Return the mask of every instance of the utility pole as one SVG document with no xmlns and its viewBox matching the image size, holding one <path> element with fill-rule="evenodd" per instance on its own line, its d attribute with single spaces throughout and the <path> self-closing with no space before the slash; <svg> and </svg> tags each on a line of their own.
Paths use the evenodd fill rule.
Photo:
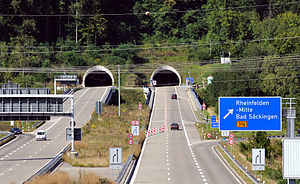
<svg viewBox="0 0 300 184">
<path fill-rule="evenodd" d="M 76 35 L 76 39 L 75 37 L 76 41 L 77 44 L 78 40 L 78 21 L 77 23 L 78 15 L 78 5 L 77 0 L 76 1 L 76 8 L 75 6 L 76 10 L 76 20 L 75 18 L 76 26 L 76 31 L 75 29 L 76 33 L 75 32 Z"/>
<path fill-rule="evenodd" d="M 296 111 L 294 107 L 291 106 L 297 104 L 291 101 L 296 99 L 294 98 L 283 98 L 284 100 L 288 100 L 289 102 L 282 104 L 287 104 L 289 105 L 289 109 L 288 107 L 286 115 L 287 121 L 287 137 L 290 138 L 294 138 L 295 136 L 295 125 Z M 288 183 L 289 184 L 296 184 L 296 180 L 294 179 L 287 179 Z"/>
<path fill-rule="evenodd" d="M 118 98 L 119 112 L 119 118 L 121 113 L 120 102 L 120 95 L 121 91 L 120 86 L 120 65 L 118 65 Z"/>
<path fill-rule="evenodd" d="M 72 112 L 71 118 L 71 122 L 72 136 L 72 145 L 71 152 L 74 152 L 74 97 L 72 97 L 71 100 L 71 114 Z"/>
<path fill-rule="evenodd" d="M 211 62 L 211 55 L 212 49 L 211 38 L 210 40 L 210 64 Z"/>
</svg>

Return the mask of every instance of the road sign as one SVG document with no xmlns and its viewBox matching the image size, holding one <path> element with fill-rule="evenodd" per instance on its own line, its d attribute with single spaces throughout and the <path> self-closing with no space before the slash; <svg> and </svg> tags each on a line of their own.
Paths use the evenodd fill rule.
<svg viewBox="0 0 300 184">
<path fill-rule="evenodd" d="M 219 123 L 216 122 L 216 115 L 212 115 L 211 118 L 211 128 L 219 128 Z"/>
<path fill-rule="evenodd" d="M 139 126 L 131 126 L 131 133 L 135 136 L 139 136 Z"/>
<path fill-rule="evenodd" d="M 137 123 L 135 121 L 131 121 L 131 125 L 133 126 Z"/>
<path fill-rule="evenodd" d="M 140 102 L 138 108 L 139 106 L 139 110 L 142 110 L 142 104 Z"/>
<path fill-rule="evenodd" d="M 234 138 L 234 134 L 232 133 L 230 133 L 229 136 L 230 139 L 233 139 Z"/>
<path fill-rule="evenodd" d="M 265 170 L 265 149 L 252 149 L 252 170 Z"/>
<path fill-rule="evenodd" d="M 139 121 L 137 121 L 139 120 L 135 121 L 135 125 L 139 125 Z"/>
<path fill-rule="evenodd" d="M 219 123 L 211 123 L 211 128 L 219 128 Z"/>
<path fill-rule="evenodd" d="M 212 115 L 211 118 L 211 123 L 216 123 L 216 115 Z"/>
<path fill-rule="evenodd" d="M 129 139 L 128 142 L 129 145 L 132 145 L 134 143 L 133 139 Z"/>
<path fill-rule="evenodd" d="M 118 147 L 114 148 L 109 148 L 109 157 L 110 165 L 110 169 L 121 169 L 122 167 L 122 148 Z"/>
<path fill-rule="evenodd" d="M 219 112 L 220 130 L 241 131 L 281 131 L 281 122 L 282 118 L 281 109 L 281 97 L 219 97 Z"/>
<path fill-rule="evenodd" d="M 206 109 L 206 105 L 203 101 L 202 108 L 202 110 L 205 110 Z"/>
<path fill-rule="evenodd" d="M 133 139 L 134 135 L 131 133 L 128 134 L 128 139 Z"/>
<path fill-rule="evenodd" d="M 234 139 L 229 139 L 228 141 L 229 145 L 233 145 L 234 143 Z"/>
<path fill-rule="evenodd" d="M 298 138 L 284 138 L 283 141 L 282 155 L 283 161 L 283 178 L 286 179 L 300 179 L 300 159 L 299 155 L 300 151 L 300 139 Z"/>
<path fill-rule="evenodd" d="M 229 135 L 229 131 L 221 131 L 221 136 L 226 137 L 230 136 Z"/>
<path fill-rule="evenodd" d="M 81 141 L 81 136 L 82 136 L 81 132 L 81 128 L 74 128 L 74 141 Z M 66 141 L 71 141 L 72 139 L 72 128 L 66 128 Z"/>
<path fill-rule="evenodd" d="M 207 138 L 211 138 L 211 134 L 209 133 L 207 133 Z"/>
<path fill-rule="evenodd" d="M 155 80 L 153 80 L 153 86 L 156 86 L 157 85 L 157 81 Z"/>
</svg>

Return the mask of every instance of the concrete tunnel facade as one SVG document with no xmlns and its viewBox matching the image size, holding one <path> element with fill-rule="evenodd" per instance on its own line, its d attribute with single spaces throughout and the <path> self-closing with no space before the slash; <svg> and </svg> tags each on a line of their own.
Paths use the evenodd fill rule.
<svg viewBox="0 0 300 184">
<path fill-rule="evenodd" d="M 155 80 L 157 81 L 157 85 L 155 86 L 177 86 L 181 84 L 181 77 L 177 70 L 170 66 L 166 65 L 158 67 L 158 68 L 153 72 L 151 76 L 151 80 Z"/>
<path fill-rule="evenodd" d="M 112 86 L 114 83 L 114 78 L 112 74 L 108 69 L 103 66 L 95 66 L 91 68 L 85 73 L 85 74 L 83 78 L 83 87 L 95 87 L 108 86 Z"/>
</svg>

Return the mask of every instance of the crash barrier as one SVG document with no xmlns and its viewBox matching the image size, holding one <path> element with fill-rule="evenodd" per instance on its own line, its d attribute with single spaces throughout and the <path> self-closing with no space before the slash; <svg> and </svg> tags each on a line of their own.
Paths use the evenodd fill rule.
<svg viewBox="0 0 300 184">
<path fill-rule="evenodd" d="M 71 147 L 69 143 L 60 153 L 49 162 L 33 175 L 24 182 L 22 183 L 25 184 L 25 183 L 30 181 L 36 176 L 42 175 L 48 173 L 52 171 L 62 162 L 62 158 L 64 154 L 65 153 L 71 149 Z"/>
<path fill-rule="evenodd" d="M 236 164 L 237 168 L 238 166 L 240 170 L 244 172 L 244 175 L 245 173 L 248 177 L 249 178 L 256 184 L 260 183 L 259 182 L 252 173 L 249 172 L 244 168 L 243 167 L 230 153 L 226 148 L 222 146 L 220 142 L 219 143 L 220 148 L 227 154 L 227 156 Z"/>
<path fill-rule="evenodd" d="M 107 104 L 110 102 L 114 89 L 113 91 L 113 87 L 111 87 L 108 93 L 104 94 L 104 100 L 105 98 L 104 103 Z"/>
<path fill-rule="evenodd" d="M 146 105 L 149 105 L 151 98 L 152 91 L 150 87 L 149 90 L 148 94 L 147 92 Z"/>
<path fill-rule="evenodd" d="M 127 183 L 127 181 L 129 177 L 131 174 L 134 164 L 135 161 L 133 159 L 133 154 L 129 155 L 129 156 L 127 160 L 123 166 L 118 176 L 115 181 L 115 182 L 119 184 L 120 183 Z"/>
<path fill-rule="evenodd" d="M 1 138 L 0 139 L 0 146 L 4 144 L 15 137 L 13 133 L 4 131 L 0 131 L 1 134 L 7 134 L 7 135 Z"/>
<path fill-rule="evenodd" d="M 198 104 L 196 108 L 197 108 L 197 111 L 199 115 L 202 119 L 208 123 L 210 122 L 210 119 L 205 118 L 200 112 L 201 112 L 202 108 L 202 107 L 198 99 L 196 94 L 192 88 L 190 91 L 193 95 L 195 99 L 195 100 L 197 103 Z"/>
</svg>

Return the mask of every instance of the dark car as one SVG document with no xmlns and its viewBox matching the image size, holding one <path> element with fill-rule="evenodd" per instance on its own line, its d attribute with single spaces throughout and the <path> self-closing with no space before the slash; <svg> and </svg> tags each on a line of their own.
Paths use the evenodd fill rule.
<svg viewBox="0 0 300 184">
<path fill-rule="evenodd" d="M 175 130 L 179 130 L 179 124 L 177 123 L 173 123 L 170 125 L 170 129 L 173 130 L 174 129 Z"/>
<path fill-rule="evenodd" d="M 171 99 L 177 99 L 177 94 L 172 94 L 171 97 Z"/>
<path fill-rule="evenodd" d="M 22 132 L 19 128 L 15 127 L 13 128 L 11 128 L 10 132 L 11 132 L 15 134 L 22 134 Z"/>
</svg>

